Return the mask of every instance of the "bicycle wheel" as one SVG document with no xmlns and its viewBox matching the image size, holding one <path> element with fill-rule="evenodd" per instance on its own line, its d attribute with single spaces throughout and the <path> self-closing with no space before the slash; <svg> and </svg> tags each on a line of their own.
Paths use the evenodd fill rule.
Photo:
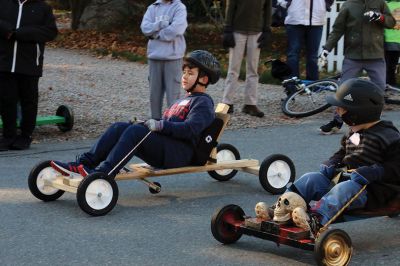
<svg viewBox="0 0 400 266">
<path fill-rule="evenodd" d="M 330 106 L 326 101 L 326 96 L 335 93 L 338 87 L 338 84 L 336 80 L 326 79 L 309 83 L 301 89 L 291 95 L 283 101 L 282 105 L 282 109 L 283 113 L 290 117 L 305 117 L 313 115 L 321 112 L 326 109 Z"/>
<path fill-rule="evenodd" d="M 385 90 L 385 102 L 389 104 L 400 104 L 400 89 L 395 87 L 389 86 L 387 86 Z"/>
</svg>

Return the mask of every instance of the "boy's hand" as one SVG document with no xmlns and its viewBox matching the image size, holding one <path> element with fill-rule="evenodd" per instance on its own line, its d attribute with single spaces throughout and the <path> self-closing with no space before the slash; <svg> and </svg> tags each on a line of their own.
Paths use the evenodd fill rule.
<svg viewBox="0 0 400 266">
<path fill-rule="evenodd" d="M 230 26 L 226 26 L 224 29 L 223 34 L 223 46 L 225 49 L 230 48 L 234 48 L 235 46 L 235 41 L 232 28 Z"/>
<path fill-rule="evenodd" d="M 384 169 L 383 167 L 376 164 L 375 164 L 371 166 L 363 166 L 358 168 L 354 171 L 352 172 L 350 176 L 351 180 L 352 180 L 362 185 L 366 185 L 372 182 L 378 181 L 382 179 L 384 173 Z"/>
<path fill-rule="evenodd" d="M 329 166 L 325 164 L 321 164 L 320 167 L 320 173 L 322 174 L 329 179 L 333 179 L 336 173 L 336 169 L 335 165 L 329 165 Z"/>
<path fill-rule="evenodd" d="M 381 12 L 373 11 L 368 11 L 364 13 L 364 17 L 370 22 L 381 21 L 383 22 L 384 18 L 383 14 L 379 13 Z"/>
<path fill-rule="evenodd" d="M 329 51 L 324 49 L 319 56 L 318 61 L 318 65 L 320 68 L 324 67 L 327 63 L 327 57 L 329 53 Z"/>
<path fill-rule="evenodd" d="M 160 120 L 150 119 L 146 121 L 145 120 L 144 124 L 149 130 L 154 132 L 155 131 L 161 131 L 163 128 L 163 120 Z"/>
</svg>

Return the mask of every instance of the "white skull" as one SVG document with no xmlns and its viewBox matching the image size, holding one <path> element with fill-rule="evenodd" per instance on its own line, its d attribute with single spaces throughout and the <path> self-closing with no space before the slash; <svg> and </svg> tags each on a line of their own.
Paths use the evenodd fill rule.
<svg viewBox="0 0 400 266">
<path fill-rule="evenodd" d="M 273 220 L 277 222 L 286 222 L 290 220 L 293 211 L 296 207 L 300 207 L 304 209 L 306 211 L 307 207 L 306 203 L 302 197 L 296 193 L 292 192 L 286 192 L 279 198 L 275 206 L 274 215 Z"/>
<path fill-rule="evenodd" d="M 256 217 L 265 220 L 270 220 L 270 217 L 268 213 L 268 205 L 264 202 L 260 202 L 255 205 L 255 211 Z"/>
<path fill-rule="evenodd" d="M 310 220 L 309 216 L 304 208 L 300 207 L 298 207 L 293 210 L 292 215 L 293 222 L 297 225 L 295 226 L 308 230 L 310 230 L 309 220 Z"/>
</svg>

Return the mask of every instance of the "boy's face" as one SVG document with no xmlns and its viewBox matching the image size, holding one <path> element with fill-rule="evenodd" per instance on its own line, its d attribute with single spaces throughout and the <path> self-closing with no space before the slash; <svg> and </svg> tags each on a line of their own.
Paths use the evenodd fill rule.
<svg viewBox="0 0 400 266">
<path fill-rule="evenodd" d="M 199 69 L 197 68 L 190 68 L 186 66 L 187 67 L 184 67 L 181 80 L 181 85 L 184 90 L 187 91 L 194 85 L 197 79 L 199 73 Z"/>
</svg>

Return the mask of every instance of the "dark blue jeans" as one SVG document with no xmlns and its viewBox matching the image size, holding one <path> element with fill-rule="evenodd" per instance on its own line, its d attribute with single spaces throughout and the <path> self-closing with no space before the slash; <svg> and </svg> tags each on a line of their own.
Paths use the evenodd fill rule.
<svg viewBox="0 0 400 266">
<path fill-rule="evenodd" d="M 292 76 L 300 77 L 299 65 L 299 61 L 301 50 L 304 44 L 306 56 L 306 80 L 318 80 L 319 76 L 318 67 L 317 60 L 318 62 L 318 52 L 322 35 L 323 26 L 316 26 L 294 25 L 286 25 L 287 40 L 288 44 L 287 51 L 287 63 L 292 70 Z"/>
<path fill-rule="evenodd" d="M 89 152 L 82 154 L 78 160 L 96 171 L 106 173 L 107 175 L 114 176 L 119 172 L 133 156 L 137 156 L 148 164 L 158 168 L 168 168 L 185 166 L 190 164 L 192 156 L 192 150 L 183 142 L 161 134 L 153 132 L 140 144 L 134 152 L 127 156 L 132 149 L 144 138 L 150 130 L 142 124 L 134 124 L 123 122 L 118 122 L 111 125 L 103 134 L 92 147 Z M 178 150 L 171 149 L 171 145 Z M 170 155 L 171 153 L 176 156 Z"/>
</svg>

